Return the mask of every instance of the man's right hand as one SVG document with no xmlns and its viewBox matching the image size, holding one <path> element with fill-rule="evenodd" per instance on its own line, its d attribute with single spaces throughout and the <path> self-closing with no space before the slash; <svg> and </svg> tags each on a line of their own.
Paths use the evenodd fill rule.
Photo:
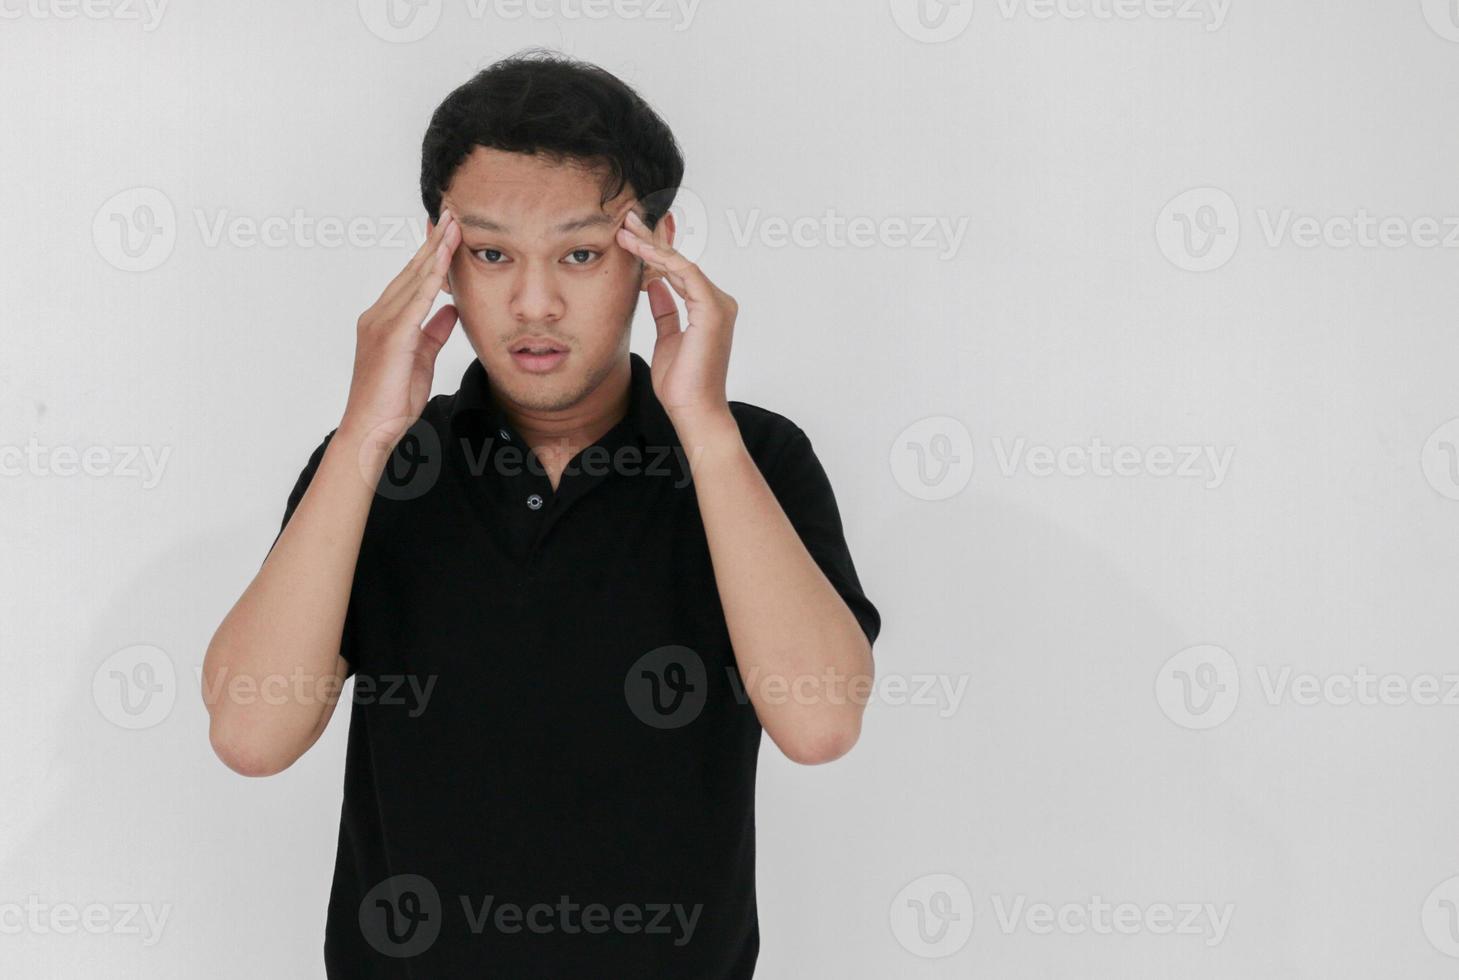
<svg viewBox="0 0 1459 980">
<path fill-rule="evenodd" d="M 306 489 L 255 578 L 216 630 L 204 660 L 203 692 L 210 716 L 210 740 L 219 757 L 235 771 L 256 777 L 285 770 L 319 738 L 333 713 L 349 666 L 341 644 L 356 561 L 375 492 L 374 479 L 361 479 L 363 464 L 382 467 L 400 438 L 422 413 L 430 392 L 436 357 L 455 325 L 458 310 L 448 304 L 421 326 L 441 289 L 461 233 L 452 216 L 443 211 L 440 225 L 431 225 L 424 245 L 359 321 L 354 373 L 343 422 L 329 440 Z M 302 696 L 279 699 L 240 696 L 285 684 Z"/>
<path fill-rule="evenodd" d="M 428 235 L 418 251 L 375 302 L 358 320 L 356 354 L 348 402 L 340 429 L 357 432 L 374 450 L 370 453 L 382 462 L 423 410 L 430 393 L 436 357 L 452 331 L 459 316 L 455 305 L 444 305 L 421 327 L 438 293 L 444 288 L 454 252 L 461 239 L 460 227 L 448 210 L 442 210 L 440 223 L 428 223 Z"/>
</svg>

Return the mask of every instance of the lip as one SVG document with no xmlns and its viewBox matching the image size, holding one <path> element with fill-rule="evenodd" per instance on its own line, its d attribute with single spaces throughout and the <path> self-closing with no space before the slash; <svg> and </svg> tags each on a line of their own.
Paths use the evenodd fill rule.
<svg viewBox="0 0 1459 980">
<path fill-rule="evenodd" d="M 510 351 L 513 362 L 521 369 L 531 373 L 546 373 L 558 367 L 567 357 L 569 352 L 566 346 L 559 342 L 543 338 L 528 337 L 516 342 Z M 548 353 L 533 354 L 529 352 L 529 348 L 549 349 Z"/>
</svg>

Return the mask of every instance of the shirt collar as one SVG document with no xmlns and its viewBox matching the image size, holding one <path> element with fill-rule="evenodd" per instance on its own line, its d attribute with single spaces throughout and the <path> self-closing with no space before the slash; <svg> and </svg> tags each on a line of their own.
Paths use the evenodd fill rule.
<svg viewBox="0 0 1459 980">
<path fill-rule="evenodd" d="M 474 358 L 464 373 L 450 414 L 452 427 L 461 435 L 489 438 L 500 445 L 502 433 L 508 433 L 508 442 L 516 439 L 503 409 L 491 389 L 485 368 L 479 358 Z M 625 438 L 636 441 L 645 448 L 667 447 L 671 449 L 680 446 L 672 423 L 653 389 L 650 365 L 637 353 L 629 352 L 631 374 Z"/>
</svg>

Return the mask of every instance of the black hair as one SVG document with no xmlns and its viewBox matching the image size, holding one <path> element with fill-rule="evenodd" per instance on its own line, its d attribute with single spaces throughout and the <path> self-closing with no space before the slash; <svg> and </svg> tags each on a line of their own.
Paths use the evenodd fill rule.
<svg viewBox="0 0 1459 980">
<path fill-rule="evenodd" d="M 438 221 L 442 196 L 457 168 L 476 146 L 527 154 L 542 154 L 551 160 L 575 162 L 603 170 L 603 205 L 629 186 L 644 204 L 646 224 L 652 229 L 670 206 L 683 178 L 683 156 L 668 126 L 633 89 L 603 68 L 547 49 L 529 48 L 491 64 L 452 92 L 434 111 L 423 141 L 420 185 L 423 203 L 432 221 Z"/>
</svg>

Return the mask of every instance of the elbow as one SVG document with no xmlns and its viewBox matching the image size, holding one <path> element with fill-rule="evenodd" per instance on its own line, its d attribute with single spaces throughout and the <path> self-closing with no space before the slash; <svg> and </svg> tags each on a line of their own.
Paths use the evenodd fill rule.
<svg viewBox="0 0 1459 980">
<path fill-rule="evenodd" d="M 215 721 L 210 727 L 210 744 L 215 755 L 232 771 L 246 777 L 265 777 L 275 775 L 287 769 L 295 760 L 269 748 L 259 740 L 228 729 Z"/>
<path fill-rule="evenodd" d="M 854 724 L 844 723 L 822 726 L 781 739 L 776 740 L 784 755 L 793 762 L 802 765 L 822 765 L 837 760 L 848 754 L 858 741 L 860 725 L 858 719 Z"/>
<path fill-rule="evenodd" d="M 216 636 L 205 659 L 201 693 L 209 716 L 209 743 L 216 757 L 233 772 L 250 777 L 273 776 L 291 767 L 308 745 L 295 745 L 288 718 L 279 716 L 277 707 L 260 707 L 251 703 L 261 699 L 271 705 L 268 698 L 235 696 L 229 682 L 229 668 L 214 665 L 218 643 Z"/>
</svg>

